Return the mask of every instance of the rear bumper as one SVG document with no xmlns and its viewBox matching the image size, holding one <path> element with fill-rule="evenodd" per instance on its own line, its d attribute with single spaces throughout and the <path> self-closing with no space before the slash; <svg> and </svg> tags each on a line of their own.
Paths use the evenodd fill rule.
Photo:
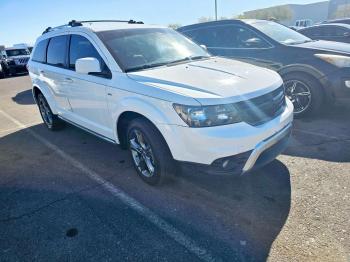
<svg viewBox="0 0 350 262">
<path fill-rule="evenodd" d="M 198 171 L 209 174 L 216 175 L 230 175 L 241 174 L 260 168 L 274 160 L 277 156 L 283 152 L 287 146 L 291 133 L 292 127 L 291 123 L 284 128 L 279 132 L 261 142 L 251 151 L 246 152 L 236 155 L 215 160 L 212 164 L 208 165 L 188 162 L 178 162 L 182 169 L 194 171 L 192 170 Z"/>
</svg>

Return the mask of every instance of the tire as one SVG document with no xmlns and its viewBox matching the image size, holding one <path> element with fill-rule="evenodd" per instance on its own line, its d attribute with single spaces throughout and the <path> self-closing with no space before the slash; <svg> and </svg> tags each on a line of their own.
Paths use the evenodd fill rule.
<svg viewBox="0 0 350 262">
<path fill-rule="evenodd" d="M 53 114 L 51 109 L 46 99 L 42 93 L 39 93 L 37 96 L 37 104 L 39 108 L 39 111 L 43 120 L 44 123 L 48 129 L 53 131 L 57 130 L 62 129 L 64 125 L 63 121 L 59 119 L 57 115 Z"/>
<path fill-rule="evenodd" d="M 294 116 L 297 118 L 302 118 L 302 117 L 315 115 L 320 112 L 321 107 L 324 101 L 324 92 L 320 83 L 313 77 L 307 74 L 294 72 L 296 73 L 290 73 L 284 76 L 282 76 L 284 81 L 285 87 L 285 92 L 287 97 L 293 102 L 294 108 Z M 293 92 L 293 86 L 296 82 L 294 89 L 294 95 Z M 307 92 L 309 92 L 309 96 L 308 97 Z M 299 93 L 299 96 L 295 95 Z"/>
<path fill-rule="evenodd" d="M 136 118 L 129 123 L 127 130 L 127 136 L 128 146 L 134 166 L 141 179 L 150 185 L 159 185 L 165 182 L 169 176 L 170 176 L 174 166 L 174 161 L 166 142 L 161 134 L 151 122 L 143 118 Z M 151 167 L 153 164 L 153 173 Z M 139 137 L 140 133 L 142 138 Z"/>
</svg>

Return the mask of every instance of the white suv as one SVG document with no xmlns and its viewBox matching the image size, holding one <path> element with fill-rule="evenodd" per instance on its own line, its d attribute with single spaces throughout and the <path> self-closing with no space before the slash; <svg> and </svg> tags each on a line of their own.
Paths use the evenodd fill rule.
<svg viewBox="0 0 350 262">
<path fill-rule="evenodd" d="M 283 83 L 279 75 L 275 72 L 238 61 L 210 56 L 207 51 L 179 33 L 169 28 L 145 25 L 132 21 L 73 21 L 66 25 L 55 28 L 49 28 L 38 38 L 29 63 L 29 70 L 33 85 L 33 94 L 45 123 L 49 129 L 55 130 L 62 126 L 62 120 L 77 126 L 110 142 L 119 144 L 124 148 L 130 150 L 134 165 L 141 178 L 149 184 L 158 184 L 179 166 L 199 169 L 208 173 L 223 174 L 243 173 L 270 162 L 285 148 L 290 134 L 293 117 L 293 105 L 284 95 Z"/>
</svg>

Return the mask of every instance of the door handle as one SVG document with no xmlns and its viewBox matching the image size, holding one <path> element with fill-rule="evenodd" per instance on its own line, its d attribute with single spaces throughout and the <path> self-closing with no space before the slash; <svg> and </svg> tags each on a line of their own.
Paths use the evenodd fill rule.
<svg viewBox="0 0 350 262">
<path fill-rule="evenodd" d="M 39 70 L 39 73 L 44 74 L 46 72 L 43 70 Z"/>
<path fill-rule="evenodd" d="M 65 76 L 64 81 L 70 83 L 74 82 L 72 78 L 66 77 Z"/>
</svg>

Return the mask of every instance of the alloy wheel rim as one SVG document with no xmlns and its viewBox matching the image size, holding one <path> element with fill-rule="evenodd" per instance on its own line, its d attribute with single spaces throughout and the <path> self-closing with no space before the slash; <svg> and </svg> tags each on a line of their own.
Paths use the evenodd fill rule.
<svg viewBox="0 0 350 262">
<path fill-rule="evenodd" d="M 304 112 L 310 107 L 312 99 L 311 92 L 309 86 L 302 82 L 298 80 L 290 80 L 285 82 L 285 90 L 286 96 L 290 99 L 294 106 L 294 112 L 295 114 L 299 114 Z"/>
<path fill-rule="evenodd" d="M 43 98 L 39 98 L 39 106 L 40 112 L 42 116 L 44 121 L 49 127 L 52 126 L 52 122 L 53 122 L 52 118 L 52 114 L 50 109 L 48 105 L 44 99 Z"/>
<path fill-rule="evenodd" d="M 155 173 L 155 165 L 154 156 L 151 147 L 140 130 L 134 129 L 131 133 L 130 135 L 129 142 L 131 152 L 134 163 L 142 175 L 146 177 L 152 177 Z"/>
</svg>

